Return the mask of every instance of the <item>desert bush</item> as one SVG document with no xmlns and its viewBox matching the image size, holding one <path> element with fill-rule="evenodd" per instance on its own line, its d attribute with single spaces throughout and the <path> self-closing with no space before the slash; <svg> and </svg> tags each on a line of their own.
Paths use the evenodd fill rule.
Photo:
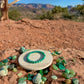
<svg viewBox="0 0 84 84">
<path fill-rule="evenodd" d="M 20 20 L 21 18 L 21 16 L 20 12 L 19 12 L 16 10 L 10 10 L 8 13 L 10 19 L 15 20 Z"/>
</svg>

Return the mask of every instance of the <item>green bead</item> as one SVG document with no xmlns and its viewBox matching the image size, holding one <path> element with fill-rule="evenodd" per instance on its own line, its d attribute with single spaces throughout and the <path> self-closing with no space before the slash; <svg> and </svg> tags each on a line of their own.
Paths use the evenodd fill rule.
<svg viewBox="0 0 84 84">
<path fill-rule="evenodd" d="M 57 78 L 57 77 L 58 76 L 54 75 L 50 77 L 54 80 L 58 79 Z"/>
<path fill-rule="evenodd" d="M 2 63 L 7 63 L 8 61 L 8 59 L 6 59 L 2 61 L 4 62 Z"/>
<path fill-rule="evenodd" d="M 27 80 L 27 77 L 23 77 L 19 78 L 18 82 L 24 81 Z"/>
<path fill-rule="evenodd" d="M 72 70 L 70 70 L 70 75 L 71 73 L 74 77 L 75 73 L 73 70 Z"/>
<path fill-rule="evenodd" d="M 52 66 L 54 70 L 58 70 L 58 68 L 54 63 Z"/>
<path fill-rule="evenodd" d="M 65 69 L 65 73 L 69 73 L 68 74 L 70 73 L 69 69 Z"/>
<path fill-rule="evenodd" d="M 4 66 L 4 63 L 2 62 L 0 62 L 0 67 Z"/>
<path fill-rule="evenodd" d="M 20 73 L 16 74 L 20 77 L 22 76 L 22 73 Z"/>
<path fill-rule="evenodd" d="M 23 47 L 21 47 L 20 50 L 21 53 L 24 53 L 25 52 L 25 48 Z"/>
<path fill-rule="evenodd" d="M 72 84 L 79 84 L 79 80 L 75 78 L 73 79 L 72 80 Z"/>
<path fill-rule="evenodd" d="M 62 56 L 59 58 L 63 60 L 65 58 Z"/>
<path fill-rule="evenodd" d="M 16 72 L 17 72 L 17 68 L 13 68 L 13 71 Z"/>
<path fill-rule="evenodd" d="M 65 69 L 64 65 L 60 64 L 59 63 L 59 68 L 60 70 L 64 70 Z"/>
<path fill-rule="evenodd" d="M 42 77 L 42 81 L 46 82 L 45 81 L 48 79 L 46 77 Z"/>
<path fill-rule="evenodd" d="M 39 72 L 43 77 L 43 70 L 40 70 Z"/>
<path fill-rule="evenodd" d="M 14 55 L 13 57 L 12 55 L 12 60 L 18 59 L 16 58 L 18 57 Z"/>
<path fill-rule="evenodd" d="M 47 68 L 46 71 L 45 69 L 43 73 L 45 74 L 49 73 L 48 72 Z"/>
</svg>

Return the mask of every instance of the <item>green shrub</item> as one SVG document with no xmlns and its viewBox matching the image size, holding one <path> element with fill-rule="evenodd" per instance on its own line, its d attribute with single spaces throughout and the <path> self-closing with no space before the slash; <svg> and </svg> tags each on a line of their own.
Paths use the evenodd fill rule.
<svg viewBox="0 0 84 84">
<path fill-rule="evenodd" d="M 16 10 L 10 10 L 8 14 L 10 19 L 15 20 L 20 20 L 21 19 L 21 15 L 20 12 L 19 12 Z"/>
</svg>

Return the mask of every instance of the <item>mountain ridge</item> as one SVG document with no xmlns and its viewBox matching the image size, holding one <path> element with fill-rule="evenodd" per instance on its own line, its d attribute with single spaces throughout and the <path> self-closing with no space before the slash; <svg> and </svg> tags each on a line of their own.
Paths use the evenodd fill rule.
<svg viewBox="0 0 84 84">
<path fill-rule="evenodd" d="M 34 8 L 38 9 L 42 9 L 43 8 L 49 10 L 53 9 L 55 6 L 50 4 L 42 4 L 38 3 L 40 4 L 34 3 L 30 3 L 26 4 L 22 3 L 18 3 L 13 5 L 14 6 L 19 6 L 29 8 L 34 9 Z"/>
</svg>

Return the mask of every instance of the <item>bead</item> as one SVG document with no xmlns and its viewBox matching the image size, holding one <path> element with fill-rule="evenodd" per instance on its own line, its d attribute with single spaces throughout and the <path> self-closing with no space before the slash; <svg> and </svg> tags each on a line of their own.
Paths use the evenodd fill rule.
<svg viewBox="0 0 84 84">
<path fill-rule="evenodd" d="M 57 51 L 55 51 L 55 54 L 59 55 L 62 54 Z"/>
<path fill-rule="evenodd" d="M 15 65 L 13 64 L 12 63 L 9 67 L 10 70 L 14 70 L 12 69 L 15 68 Z"/>
<path fill-rule="evenodd" d="M 58 70 L 58 68 L 54 63 L 52 66 L 54 70 Z"/>
<path fill-rule="evenodd" d="M 45 81 L 48 79 L 46 77 L 42 77 L 42 81 L 46 82 Z"/>
<path fill-rule="evenodd" d="M 54 75 L 50 77 L 54 80 L 58 79 L 57 78 L 57 77 L 58 76 Z"/>
<path fill-rule="evenodd" d="M 45 82 L 43 81 L 39 84 L 45 84 Z"/>
<path fill-rule="evenodd" d="M 30 80 L 31 81 L 34 75 L 32 74 L 28 74 L 28 80 Z"/>
</svg>

